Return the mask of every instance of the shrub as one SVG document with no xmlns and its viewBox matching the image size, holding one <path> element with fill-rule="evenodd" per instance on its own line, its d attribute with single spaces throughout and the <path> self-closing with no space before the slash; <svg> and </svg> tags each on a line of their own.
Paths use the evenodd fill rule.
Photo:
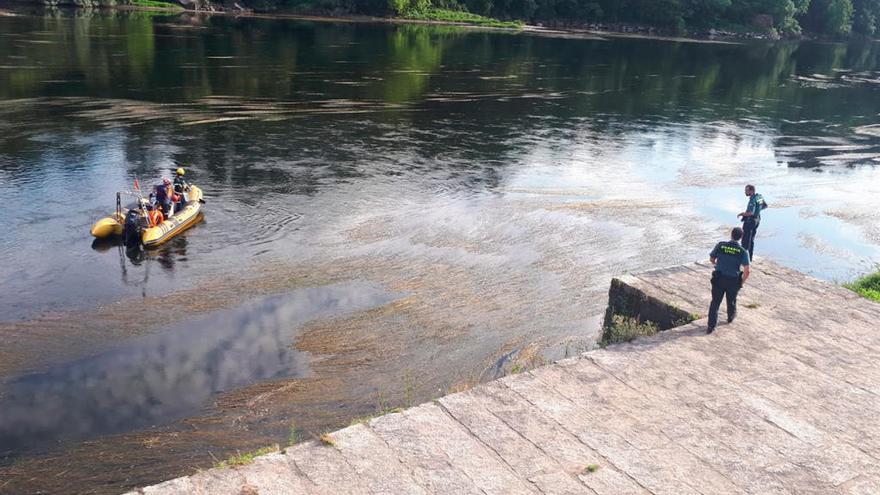
<svg viewBox="0 0 880 495">
<path fill-rule="evenodd" d="M 617 343 L 628 342 L 638 337 L 654 335 L 659 331 L 658 326 L 651 322 L 641 322 L 636 318 L 614 315 L 612 319 L 611 325 L 604 329 L 601 343 L 602 347 Z"/>
<path fill-rule="evenodd" d="M 864 276 L 851 283 L 844 284 L 845 287 L 855 292 L 864 297 L 880 302 L 880 272 Z"/>
</svg>

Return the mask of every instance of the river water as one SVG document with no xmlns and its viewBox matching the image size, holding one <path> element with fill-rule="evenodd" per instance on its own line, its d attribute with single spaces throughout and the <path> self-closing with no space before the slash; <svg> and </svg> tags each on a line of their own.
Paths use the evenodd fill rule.
<svg viewBox="0 0 880 495">
<path fill-rule="evenodd" d="M 434 26 L 316 22 L 124 12 L 51 11 L 0 17 L 0 240 L 0 399 L 10 406 L 0 431 L 17 431 L 9 456 L 24 455 L 28 441 L 61 438 L 57 422 L 82 425 L 75 441 L 153 427 L 176 439 L 173 423 L 186 415 L 215 414 L 210 401 L 238 401 L 238 389 L 285 377 L 291 380 L 276 396 L 309 404 L 294 411 L 314 428 L 338 426 L 381 403 L 415 402 L 510 371 L 511 363 L 535 364 L 589 347 L 596 339 L 610 276 L 705 258 L 746 206 L 743 185 L 754 182 L 770 204 L 755 241 L 757 254 L 822 278 L 842 282 L 874 268 L 880 259 L 880 48 L 877 43 L 706 43 L 599 37 L 559 37 Z M 181 164 L 206 194 L 205 221 L 157 251 L 131 254 L 112 244 L 92 243 L 90 223 L 113 210 L 116 191 L 156 183 Z M 131 362 L 177 370 L 181 357 L 154 349 L 186 345 L 205 356 L 148 399 L 156 411 L 95 426 L 95 401 L 26 426 L 29 410 L 69 401 L 40 399 L 53 390 L 122 394 L 107 404 L 131 404 L 145 396 Z M 263 354 L 252 349 L 239 361 L 212 354 L 267 334 L 278 350 L 269 369 L 252 370 L 242 362 Z M 178 474 L 155 460 L 138 465 L 142 476 L 101 478 L 92 471 L 84 486 L 111 490 Z M 53 473 L 40 456 L 83 457 L 83 445 L 67 443 L 38 452 L 6 473 L 14 478 Z M 274 402 L 242 429 L 235 445 L 252 446 L 267 439 L 252 432 L 258 423 L 281 436 L 286 425 L 265 422 L 294 413 Z M 221 316 L 250 314 L 273 297 L 296 301 L 297 313 L 253 331 L 252 318 Z M 350 294 L 333 304 L 332 316 L 302 304 L 307 289 Z M 205 465 L 198 451 L 208 444 L 222 453 L 233 448 L 222 438 L 175 446 L 191 465 Z M 7 485 L 20 490 L 48 488 L 22 482 Z M 265 390 L 257 387 L 246 403 L 251 407 Z M 190 320 L 197 336 L 172 336 L 187 329 Z M 292 383 L 312 391 L 289 396 Z M 133 399 L 120 392 L 130 377 Z M 231 367 L 243 374 L 218 380 Z M 137 438 L 141 448 L 162 442 Z"/>
</svg>

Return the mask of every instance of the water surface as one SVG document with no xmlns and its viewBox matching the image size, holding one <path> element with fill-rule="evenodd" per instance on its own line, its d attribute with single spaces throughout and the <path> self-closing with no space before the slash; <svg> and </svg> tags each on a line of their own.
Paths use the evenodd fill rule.
<svg viewBox="0 0 880 495">
<path fill-rule="evenodd" d="M 316 237 L 362 214 L 395 223 L 401 240 L 414 238 L 406 225 L 420 208 L 506 212 L 486 225 L 487 235 L 508 223 L 523 228 L 514 204 L 530 202 L 531 215 L 555 219 L 544 207 L 612 198 L 634 206 L 663 202 L 662 218 L 648 214 L 641 223 L 688 217 L 669 232 L 732 224 L 745 202 L 739 191 L 745 182 L 755 182 L 773 206 L 792 209 L 767 214 L 757 252 L 826 278 L 843 279 L 867 268 L 878 253 L 874 195 L 876 188 L 878 89 L 877 44 L 782 43 L 712 44 L 625 40 L 558 39 L 424 26 L 386 26 L 114 13 L 107 15 L 5 16 L 0 23 L 0 188 L 7 227 L 0 256 L 18 261 L 0 267 L 4 290 L 0 311 L 5 319 L 25 318 L 45 311 L 88 306 L 138 293 L 123 282 L 116 257 L 89 249 L 88 226 L 112 208 L 115 191 L 128 188 L 135 177 L 150 185 L 182 162 L 209 197 L 207 223 L 170 248 L 159 268 L 151 270 L 147 293 L 193 283 L 202 276 L 268 258 L 308 255 Z M 634 266 L 645 250 L 639 246 L 614 252 L 587 242 L 569 248 L 613 264 Z M 497 241 L 497 248 L 540 243 L 533 231 Z M 688 253 L 703 252 L 715 233 L 688 239 Z M 620 208 L 605 207 L 601 220 L 616 223 Z"/>
<path fill-rule="evenodd" d="M 285 437 L 290 417 L 316 431 L 347 425 L 353 414 L 373 414 L 380 404 L 405 405 L 586 348 L 595 342 L 611 276 L 705 258 L 747 205 L 742 186 L 753 182 L 770 204 L 758 233 L 756 253 L 825 279 L 846 280 L 873 268 L 880 258 L 880 47 L 875 43 L 700 43 L 631 39 L 567 39 L 433 26 L 345 24 L 126 12 L 52 11 L 0 18 L 0 258 L 0 441 L 18 450 L 31 439 L 67 441 L 50 456 L 21 458 L 5 472 L 13 492 L 53 491 L 74 483 L 110 493 L 213 462 L 206 452 L 258 447 Z M 116 191 L 155 183 L 181 165 L 206 194 L 205 221 L 158 250 L 135 254 L 89 238 L 89 225 L 113 209 Z M 369 301 L 338 318 L 323 313 L 327 298 L 276 296 L 338 285 L 407 296 L 372 311 Z M 220 436 L 195 436 L 179 419 L 210 414 Z M 232 389 L 246 398 L 219 413 L 209 403 Z M 209 311 L 238 307 L 256 298 L 253 309 L 214 320 Z M 160 447 L 135 433 L 152 426 L 166 428 Z M 163 301 L 167 322 L 141 307 Z M 135 431 L 123 441 L 113 434 Z M 44 403 L 45 416 L 31 414 Z"/>
<path fill-rule="evenodd" d="M 302 378 L 309 374 L 307 354 L 291 348 L 291 342 L 302 325 L 313 319 L 368 309 L 389 302 L 391 297 L 378 288 L 362 284 L 352 286 L 340 285 L 300 290 L 257 300 L 240 307 L 214 313 L 209 316 L 170 327 L 155 335 L 138 339 L 91 357 L 53 367 L 47 371 L 21 376 L 0 387 L 0 461 L 8 461 L 26 451 L 45 450 L 45 443 L 77 440 L 164 424 L 198 413 L 214 394 L 262 381 L 280 378 Z"/>
</svg>

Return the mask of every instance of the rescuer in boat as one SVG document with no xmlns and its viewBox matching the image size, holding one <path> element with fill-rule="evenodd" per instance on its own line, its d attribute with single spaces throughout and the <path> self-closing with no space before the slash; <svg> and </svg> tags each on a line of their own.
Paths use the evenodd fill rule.
<svg viewBox="0 0 880 495">
<path fill-rule="evenodd" d="M 739 290 L 748 278 L 750 273 L 750 257 L 748 252 L 739 242 L 743 237 L 743 229 L 737 227 L 731 230 L 731 237 L 729 241 L 719 242 L 710 253 L 710 261 L 715 267 L 711 280 L 711 302 L 709 310 L 707 334 L 711 334 L 715 329 L 717 322 L 718 312 L 722 299 L 726 297 L 727 303 L 727 323 L 732 323 L 736 316 L 736 301 Z"/>
<path fill-rule="evenodd" d="M 182 209 L 187 201 L 186 193 L 189 191 L 190 187 L 184 178 L 185 172 L 184 168 L 177 168 L 173 184 L 174 194 L 178 196 L 178 198 L 176 209 L 178 211 Z"/>
<path fill-rule="evenodd" d="M 165 217 L 170 217 L 173 213 L 173 205 L 172 201 L 173 191 L 171 179 L 165 178 L 163 180 L 163 184 L 155 186 L 155 198 L 156 204 L 160 206 Z"/>
<path fill-rule="evenodd" d="M 117 192 L 116 212 L 96 221 L 91 230 L 92 236 L 101 239 L 113 236 L 122 236 L 126 245 L 133 247 L 138 245 L 148 248 L 156 247 L 176 236 L 201 220 L 201 208 L 204 203 L 202 190 L 198 186 L 185 183 L 181 178 L 179 184 L 187 194 L 187 203 L 182 206 L 175 216 L 171 217 L 175 201 L 180 201 L 182 195 L 175 194 L 172 179 L 166 178 L 150 193 L 151 199 L 143 197 L 136 180 L 134 184 L 134 192 Z M 138 198 L 134 204 L 126 208 L 122 206 L 121 198 L 124 193 Z"/>
<path fill-rule="evenodd" d="M 154 227 L 162 223 L 165 219 L 163 214 L 159 205 L 148 205 L 148 218 L 150 227 Z"/>
</svg>

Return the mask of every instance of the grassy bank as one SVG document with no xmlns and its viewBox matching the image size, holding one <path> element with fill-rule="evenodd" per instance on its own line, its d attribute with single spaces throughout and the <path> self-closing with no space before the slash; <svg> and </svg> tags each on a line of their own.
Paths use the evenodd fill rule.
<svg viewBox="0 0 880 495">
<path fill-rule="evenodd" d="M 173 10 L 184 10 L 184 8 L 180 5 L 172 3 L 155 0 L 131 0 L 129 5 L 137 7 L 152 8 L 157 8 Z"/>
<path fill-rule="evenodd" d="M 876 273 L 867 275 L 858 279 L 853 282 L 844 284 L 845 287 L 853 291 L 866 298 L 880 302 L 880 270 Z"/>
<path fill-rule="evenodd" d="M 462 23 L 486 27 L 513 29 L 521 29 L 524 24 L 519 21 L 504 21 L 475 14 L 469 12 L 452 10 L 431 8 L 422 13 L 412 13 L 402 16 L 404 19 Z"/>
</svg>

